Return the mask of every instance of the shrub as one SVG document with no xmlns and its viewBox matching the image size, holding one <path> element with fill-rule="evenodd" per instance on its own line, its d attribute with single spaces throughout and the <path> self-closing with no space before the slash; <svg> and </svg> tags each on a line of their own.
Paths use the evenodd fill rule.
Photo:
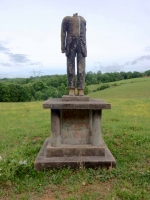
<svg viewBox="0 0 150 200">
<path fill-rule="evenodd" d="M 101 85 L 101 86 L 96 89 L 98 90 L 103 90 L 109 88 L 111 86 L 108 84 L 103 84 L 105 85 Z"/>
</svg>

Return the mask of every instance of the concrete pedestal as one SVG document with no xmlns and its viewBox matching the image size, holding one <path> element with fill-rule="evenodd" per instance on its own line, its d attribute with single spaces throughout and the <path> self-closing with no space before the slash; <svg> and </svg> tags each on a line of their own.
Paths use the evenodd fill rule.
<svg viewBox="0 0 150 200">
<path fill-rule="evenodd" d="M 113 156 L 102 139 L 101 133 L 101 129 L 102 109 L 110 109 L 111 105 L 101 100 L 90 99 L 86 96 L 81 97 L 77 97 L 63 96 L 62 99 L 50 99 L 44 102 L 43 108 L 51 109 L 51 134 L 50 138 L 47 138 L 42 147 L 34 163 L 35 170 L 41 170 L 45 168 L 58 168 L 64 166 L 76 167 L 82 164 L 88 167 L 106 166 L 107 167 L 111 166 L 113 167 L 117 164 Z"/>
</svg>

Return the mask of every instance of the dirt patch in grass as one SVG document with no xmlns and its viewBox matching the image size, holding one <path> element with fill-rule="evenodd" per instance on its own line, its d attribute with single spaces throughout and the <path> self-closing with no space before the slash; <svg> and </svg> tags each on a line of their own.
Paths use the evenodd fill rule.
<svg viewBox="0 0 150 200">
<path fill-rule="evenodd" d="M 108 193 L 112 190 L 113 185 L 113 181 L 109 181 L 107 182 L 102 182 L 91 184 L 87 184 L 83 182 L 81 185 L 76 185 L 76 188 L 74 185 L 60 186 L 61 185 L 54 186 L 50 186 L 43 192 L 43 196 L 40 197 L 39 200 L 58 200 L 56 199 L 66 200 L 71 198 L 72 199 L 79 199 L 83 196 L 87 196 L 92 198 L 90 199 L 95 199 L 101 200 L 99 199 L 104 199 Z"/>
</svg>

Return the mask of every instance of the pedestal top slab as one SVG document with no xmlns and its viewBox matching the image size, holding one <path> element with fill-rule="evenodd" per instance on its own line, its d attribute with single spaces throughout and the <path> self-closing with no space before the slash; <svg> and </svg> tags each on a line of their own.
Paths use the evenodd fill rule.
<svg viewBox="0 0 150 200">
<path fill-rule="evenodd" d="M 86 95 L 82 96 L 75 96 L 63 95 L 62 97 L 62 101 L 89 101 L 89 96 Z"/>
<path fill-rule="evenodd" d="M 43 103 L 43 108 L 48 109 L 48 108 L 53 109 L 90 109 L 95 110 L 100 109 L 98 110 L 103 109 L 111 109 L 111 104 L 108 103 L 103 101 L 104 100 L 96 99 L 89 99 L 89 101 L 62 101 L 62 99 L 60 98 L 51 98 L 49 99 Z"/>
</svg>

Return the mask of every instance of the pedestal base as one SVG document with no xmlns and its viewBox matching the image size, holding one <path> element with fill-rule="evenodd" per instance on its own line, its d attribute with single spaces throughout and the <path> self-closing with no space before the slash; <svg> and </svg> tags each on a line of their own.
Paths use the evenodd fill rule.
<svg viewBox="0 0 150 200">
<path fill-rule="evenodd" d="M 68 167 L 74 168 L 82 166 L 89 167 L 107 167 L 107 168 L 116 166 L 116 162 L 112 154 L 104 142 L 105 154 L 104 156 L 79 156 L 68 156 L 64 155 L 62 156 L 58 156 L 58 155 L 54 157 L 55 156 L 46 157 L 47 148 L 48 146 L 49 138 L 47 138 L 44 143 L 34 163 L 34 169 L 38 171 L 48 168 L 56 168 L 65 167 L 70 166 Z"/>
<path fill-rule="evenodd" d="M 47 147 L 46 148 L 46 157 L 64 157 L 68 156 L 66 157 L 79 156 L 105 156 L 105 147 L 104 145 L 96 146 L 98 147 L 94 146 L 90 145 L 92 144 L 80 145 L 69 145 L 63 144 L 59 147 L 53 147 L 48 143 Z"/>
<path fill-rule="evenodd" d="M 51 115 L 51 124 L 50 122 L 51 130 L 51 137 L 46 139 L 34 163 L 34 169 L 38 171 L 43 169 L 50 168 L 58 168 L 62 167 L 67 166 L 74 168 L 82 166 L 89 167 L 115 167 L 116 163 L 115 159 L 106 145 L 103 140 L 101 135 L 102 109 L 110 109 L 111 105 L 108 103 L 101 100 L 95 99 L 90 99 L 86 96 L 67 96 L 63 95 L 62 99 L 50 99 L 44 102 L 43 108 L 50 109 Z"/>
</svg>

